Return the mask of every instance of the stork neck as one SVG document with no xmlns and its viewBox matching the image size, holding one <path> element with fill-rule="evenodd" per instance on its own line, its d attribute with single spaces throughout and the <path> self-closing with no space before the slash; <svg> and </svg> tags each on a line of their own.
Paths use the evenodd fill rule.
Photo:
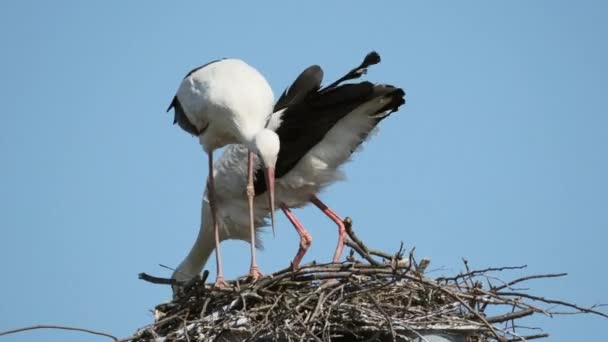
<svg viewBox="0 0 608 342">
<path fill-rule="evenodd" d="M 197 238 L 188 255 L 180 264 L 174 273 L 172 278 L 180 280 L 188 280 L 199 274 L 207 262 L 215 247 L 214 245 L 212 224 L 210 224 L 210 219 L 203 217 L 201 226 Z"/>
</svg>

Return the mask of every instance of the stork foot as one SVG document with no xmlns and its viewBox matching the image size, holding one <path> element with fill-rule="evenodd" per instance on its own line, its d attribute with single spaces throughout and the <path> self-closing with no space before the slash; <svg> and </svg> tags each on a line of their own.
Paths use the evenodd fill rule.
<svg viewBox="0 0 608 342">
<path fill-rule="evenodd" d="M 228 283 L 224 280 L 223 276 L 218 276 L 216 279 L 216 281 L 213 286 L 216 288 L 220 288 L 222 289 L 229 288 L 229 287 Z"/>
<path fill-rule="evenodd" d="M 255 282 L 264 277 L 260 270 L 258 266 L 252 266 L 251 268 L 248 276 L 247 279 L 252 282 Z"/>
</svg>

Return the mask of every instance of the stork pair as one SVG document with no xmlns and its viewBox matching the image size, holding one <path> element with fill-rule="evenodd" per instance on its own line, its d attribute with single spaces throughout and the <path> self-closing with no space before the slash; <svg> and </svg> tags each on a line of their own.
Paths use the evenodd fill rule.
<svg viewBox="0 0 608 342">
<path fill-rule="evenodd" d="M 315 196 L 320 190 L 341 176 L 339 168 L 368 136 L 380 121 L 405 103 L 403 90 L 389 85 L 380 85 L 367 82 L 343 83 L 365 74 L 369 66 L 380 62 L 380 56 L 372 51 L 361 64 L 327 87 L 321 88 L 323 73 L 320 67 L 312 66 L 303 71 L 275 104 L 271 87 L 259 72 L 242 61 L 235 59 L 225 59 L 212 62 L 189 72 L 182 82 L 169 108 L 175 110 L 175 121 L 181 128 L 197 137 L 208 155 L 209 173 L 198 238 L 188 255 L 172 275 L 174 279 L 185 281 L 199 274 L 214 249 L 216 253 L 217 271 L 216 285 L 225 286 L 219 244 L 224 239 L 239 239 L 251 242 L 251 262 L 249 275 L 254 281 L 262 276 L 255 257 L 257 233 L 269 214 L 274 233 L 275 200 L 300 235 L 300 246 L 291 266 L 297 268 L 311 242 L 311 237 L 290 209 L 303 206 L 312 202 L 339 226 L 339 237 L 333 261 L 339 261 L 346 236 L 341 218 Z M 227 145 L 226 150 L 214 165 L 213 150 Z"/>
</svg>

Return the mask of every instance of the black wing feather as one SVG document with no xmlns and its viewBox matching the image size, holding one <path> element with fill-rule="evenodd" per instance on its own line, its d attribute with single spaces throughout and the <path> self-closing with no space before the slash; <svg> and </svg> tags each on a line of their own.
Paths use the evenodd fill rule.
<svg viewBox="0 0 608 342">
<path fill-rule="evenodd" d="M 196 127 L 196 126 L 191 123 L 188 119 L 176 95 L 173 99 L 167 110 L 167 112 L 174 108 L 174 119 L 173 124 L 177 124 L 185 131 L 197 137 L 200 133 Z"/>
<path fill-rule="evenodd" d="M 323 71 L 319 65 L 313 65 L 304 70 L 296 79 L 290 87 L 284 91 L 275 105 L 274 110 L 276 112 L 287 107 L 303 101 L 308 95 L 319 90 L 320 89 L 323 76 Z"/>
<path fill-rule="evenodd" d="M 403 90 L 389 85 L 377 85 L 367 82 L 340 84 L 344 81 L 357 78 L 366 73 L 367 67 L 380 62 L 380 57 L 377 53 L 373 52 L 366 56 L 362 64 L 350 71 L 344 76 L 326 88 L 320 89 L 322 71 L 314 73 L 309 68 L 300 75 L 288 91 L 284 92 L 275 106 L 275 111 L 286 108 L 281 117 L 282 121 L 281 125 L 277 130 L 281 144 L 276 166 L 275 177 L 280 178 L 290 171 L 308 152 L 324 138 L 327 133 L 338 121 L 361 105 L 375 98 L 383 96 L 389 99 L 386 105 L 375 113 L 369 113 L 372 116 L 389 111 L 388 114 L 378 115 L 375 122 L 377 124 L 400 106 L 405 103 Z M 262 169 L 257 169 L 254 186 L 256 194 L 264 193 L 267 189 Z M 370 132 L 362 133 L 361 144 Z M 315 75 L 315 82 L 309 81 L 314 78 L 310 75 Z"/>
<path fill-rule="evenodd" d="M 368 100 L 373 91 L 373 84 L 366 82 L 356 84 L 348 84 L 332 90 L 323 94 L 313 94 L 305 101 L 287 108 L 282 117 L 282 124 L 277 130 L 281 144 L 276 166 L 275 175 L 278 179 L 289 172 L 306 153 L 322 140 L 328 131 L 343 117 Z"/>
</svg>

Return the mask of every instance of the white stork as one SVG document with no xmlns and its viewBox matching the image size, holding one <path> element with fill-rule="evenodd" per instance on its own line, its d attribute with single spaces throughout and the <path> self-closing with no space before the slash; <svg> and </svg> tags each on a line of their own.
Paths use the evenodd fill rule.
<svg viewBox="0 0 608 342">
<path fill-rule="evenodd" d="M 209 174 L 207 188 L 213 222 L 217 267 L 217 276 L 216 285 L 225 287 L 219 245 L 220 241 L 217 214 L 216 192 L 213 171 L 213 151 L 228 144 L 242 144 L 248 149 L 248 157 L 241 162 L 248 165 L 247 184 L 239 188 L 240 196 L 245 197 L 242 189 L 246 189 L 249 209 L 249 227 L 252 246 L 251 256 L 250 276 L 255 280 L 262 275 L 256 262 L 254 245 L 255 233 L 253 210 L 254 187 L 253 182 L 253 162 L 255 153 L 260 156 L 266 168 L 265 173 L 269 186 L 269 207 L 274 209 L 274 171 L 280 144 L 279 138 L 275 132 L 265 128 L 273 111 L 274 96 L 270 85 L 258 71 L 241 60 L 235 59 L 222 59 L 204 65 L 189 72 L 182 81 L 167 111 L 175 109 L 175 123 L 188 132 L 198 137 L 201 144 L 208 155 Z M 274 231 L 274 215 L 271 211 L 272 225 Z"/>
<path fill-rule="evenodd" d="M 319 66 L 313 66 L 306 69 L 282 95 L 275 105 L 275 110 L 267 128 L 275 130 L 282 142 L 276 165 L 276 201 L 296 229 L 300 237 L 300 247 L 292 263 L 296 269 L 312 241 L 309 234 L 290 209 L 304 206 L 311 202 L 337 224 L 339 229 L 339 239 L 333 258 L 334 263 L 339 261 L 346 236 L 342 219 L 320 200 L 316 196 L 324 187 L 343 177 L 338 168 L 349 159 L 352 153 L 369 135 L 379 122 L 405 103 L 403 90 L 389 85 L 375 85 L 369 82 L 341 84 L 347 80 L 357 78 L 365 73 L 368 66 L 379 63 L 380 57 L 376 52 L 368 54 L 362 64 L 329 86 L 321 88 L 323 73 Z M 242 164 L 248 153 L 247 146 L 230 144 L 216 163 L 214 169 L 217 192 L 217 213 L 221 232 L 220 239 L 234 239 L 247 240 L 247 230 L 248 226 L 246 204 L 239 192 L 244 184 L 246 171 Z M 186 281 L 199 274 L 213 250 L 210 208 L 207 202 L 203 200 L 201 227 L 196 241 L 190 252 L 173 274 L 171 278 L 181 281 Z M 256 229 L 264 226 L 266 217 L 272 209 L 263 202 L 263 195 L 268 190 L 258 158 L 253 162 L 256 175 L 254 185 L 256 194 L 254 218 Z M 255 238 L 259 247 L 261 239 Z"/>
</svg>

